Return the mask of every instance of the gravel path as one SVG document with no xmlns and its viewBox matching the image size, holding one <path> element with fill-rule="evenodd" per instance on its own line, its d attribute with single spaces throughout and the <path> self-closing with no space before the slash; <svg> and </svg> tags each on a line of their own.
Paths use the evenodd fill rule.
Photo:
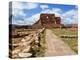
<svg viewBox="0 0 80 60">
<path fill-rule="evenodd" d="M 45 56 L 56 56 L 69 55 L 75 55 L 76 53 L 72 50 L 71 50 L 69 46 L 63 42 L 60 38 L 55 35 L 50 29 L 46 29 L 46 44 L 47 50 L 46 48 Z"/>
</svg>

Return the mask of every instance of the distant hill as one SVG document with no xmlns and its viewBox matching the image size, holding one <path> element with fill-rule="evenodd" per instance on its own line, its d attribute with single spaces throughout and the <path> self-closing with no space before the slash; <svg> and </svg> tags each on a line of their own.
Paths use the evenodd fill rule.
<svg viewBox="0 0 80 60">
<path fill-rule="evenodd" d="M 9 24 L 9 28 L 14 28 L 12 29 L 17 28 L 19 29 L 20 28 L 31 28 L 31 25 L 19 25 Z"/>
<path fill-rule="evenodd" d="M 67 27 L 71 28 L 72 27 L 77 28 L 78 26 L 78 24 L 62 24 L 62 27 Z"/>
</svg>

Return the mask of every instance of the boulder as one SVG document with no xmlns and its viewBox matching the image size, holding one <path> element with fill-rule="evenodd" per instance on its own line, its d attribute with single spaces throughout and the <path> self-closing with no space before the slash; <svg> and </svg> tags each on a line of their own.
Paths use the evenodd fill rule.
<svg viewBox="0 0 80 60">
<path fill-rule="evenodd" d="M 29 53 L 19 53 L 19 57 L 23 58 L 24 57 L 29 57 L 33 54 Z"/>
<path fill-rule="evenodd" d="M 32 46 L 26 46 L 28 47 L 24 47 L 26 48 L 21 51 L 23 52 L 29 52 L 31 47 Z"/>
<path fill-rule="evenodd" d="M 12 55 L 17 54 L 20 52 L 20 49 L 16 49 L 12 51 Z"/>
</svg>

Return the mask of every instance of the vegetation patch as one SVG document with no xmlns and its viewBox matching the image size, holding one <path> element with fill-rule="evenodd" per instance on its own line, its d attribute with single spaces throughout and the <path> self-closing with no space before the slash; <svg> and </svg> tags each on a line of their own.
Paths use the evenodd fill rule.
<svg viewBox="0 0 80 60">
<path fill-rule="evenodd" d="M 33 56 L 31 57 L 44 57 L 45 49 L 46 49 L 45 42 L 46 44 L 45 39 L 45 30 L 41 33 L 40 34 L 40 43 L 37 47 L 36 44 L 32 50 Z"/>
<path fill-rule="evenodd" d="M 74 50 L 77 54 L 78 52 L 78 39 L 76 38 L 62 38 L 62 40 L 70 46 L 72 50 Z"/>
<path fill-rule="evenodd" d="M 78 53 L 78 33 L 77 28 L 76 29 L 66 28 L 61 29 L 57 28 L 53 29 L 52 28 L 53 33 L 59 37 L 62 38 L 63 41 L 69 45 L 71 49 L 77 53 Z M 68 36 L 73 36 L 73 35 L 77 36 L 77 37 L 73 38 L 75 37 L 70 37 Z M 61 37 L 61 36 L 65 36 L 64 35 L 68 37 Z"/>
</svg>

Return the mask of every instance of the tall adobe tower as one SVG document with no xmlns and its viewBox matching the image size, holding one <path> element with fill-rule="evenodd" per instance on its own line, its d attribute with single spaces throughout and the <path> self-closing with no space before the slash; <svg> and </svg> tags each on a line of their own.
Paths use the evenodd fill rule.
<svg viewBox="0 0 80 60">
<path fill-rule="evenodd" d="M 55 17 L 55 14 L 42 14 L 41 13 L 40 18 L 34 25 L 33 23 L 33 28 L 44 28 L 42 27 L 47 28 L 57 28 L 61 26 L 61 18 L 59 17 Z"/>
</svg>

